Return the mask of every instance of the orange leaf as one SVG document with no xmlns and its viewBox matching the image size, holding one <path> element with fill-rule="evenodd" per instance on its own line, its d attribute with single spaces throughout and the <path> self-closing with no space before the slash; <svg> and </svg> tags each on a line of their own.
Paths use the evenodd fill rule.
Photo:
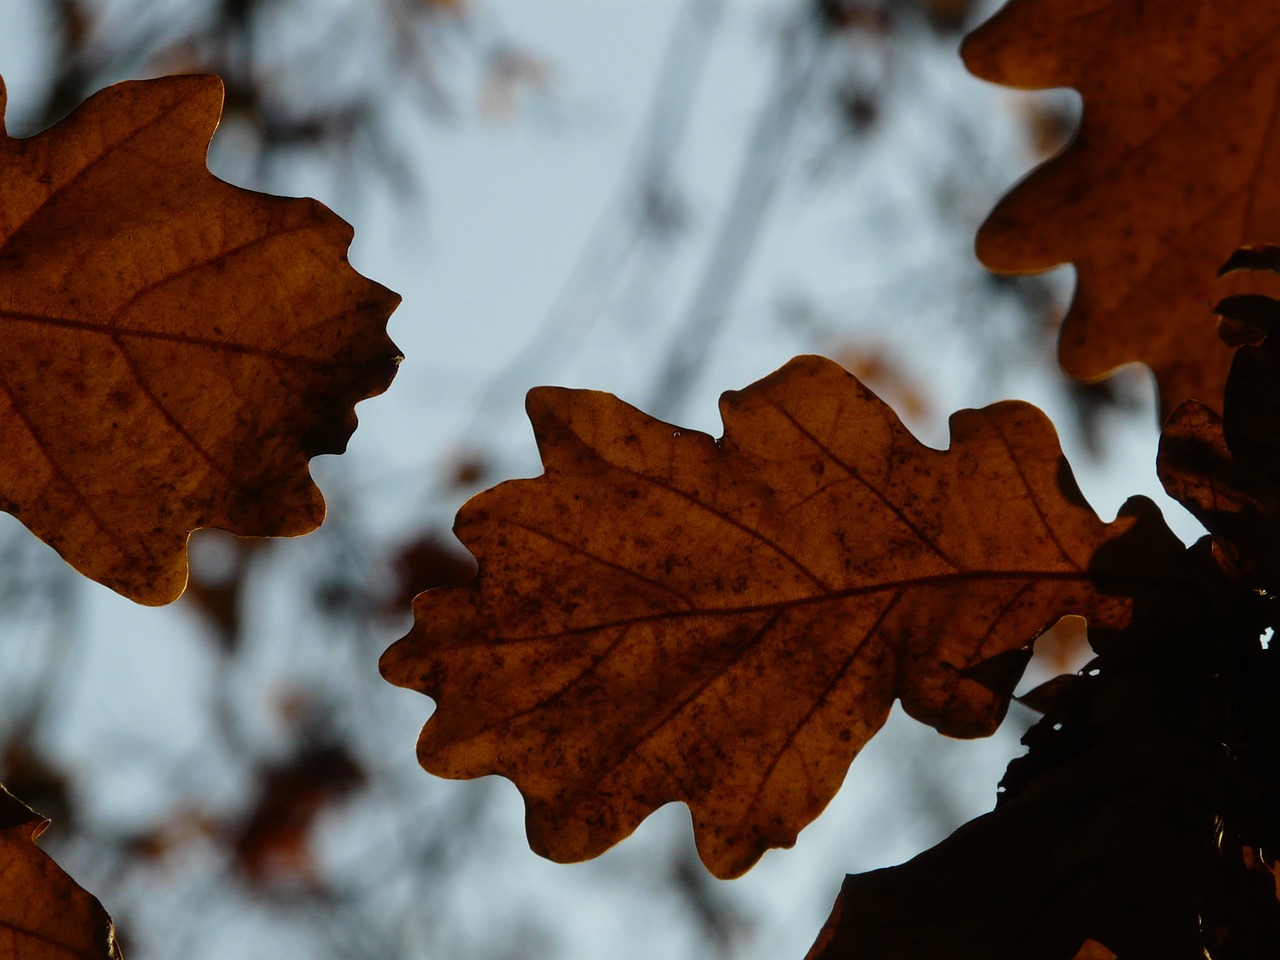
<svg viewBox="0 0 1280 960">
<path fill-rule="evenodd" d="M 11 512 L 81 572 L 142 603 L 165 603 L 180 594 L 186 577 L 186 541 L 192 529 L 209 525 L 252 537 L 308 533 L 322 521 L 325 503 L 309 476 L 308 459 L 322 453 L 341 453 L 355 425 L 354 404 L 387 388 L 399 358 L 384 326 L 399 297 L 351 270 L 346 257 L 352 228 L 314 200 L 271 197 L 232 187 L 209 174 L 204 155 L 220 114 L 222 87 L 218 78 L 189 76 L 120 84 L 94 96 L 58 125 L 30 139 L 12 139 L 0 129 L 0 399 L 1 508 Z"/>
<path fill-rule="evenodd" d="M 1219 410 L 1232 349 L 1218 337 L 1209 308 L 1221 291 L 1214 274 L 1236 247 L 1280 239 L 1280 126 L 1273 121 L 1280 75 L 1280 9 L 1273 4 L 1199 0 L 1118 3 L 1113 0 L 1013 0 L 968 38 L 962 50 L 967 68 L 984 79 L 1019 88 L 1075 87 L 1084 99 L 1083 121 L 1074 142 L 1007 195 L 980 230 L 977 254 L 993 270 L 1018 273 L 1035 272 L 1071 261 L 1076 267 L 1079 285 L 1061 334 L 1060 361 L 1068 375 L 1094 381 L 1127 362 L 1144 361 L 1156 372 L 1164 414 L 1193 397 Z"/>
<path fill-rule="evenodd" d="M 1103 944 L 1090 938 L 1084 942 L 1072 960 L 1117 960 L 1117 955 Z"/>
<path fill-rule="evenodd" d="M 79 960 L 120 960 L 121 955 L 111 920 L 98 901 L 75 883 L 34 842 L 49 823 L 0 786 L 0 860 L 4 870 L 4 884 L 0 901 L 0 960 L 65 960 L 69 957 Z"/>
<path fill-rule="evenodd" d="M 529 841 L 536 851 L 557 860 L 588 859 L 626 836 L 657 806 L 676 799 L 690 804 L 702 859 L 720 877 L 741 874 L 772 846 L 788 846 L 835 794 L 853 757 L 880 726 L 897 696 L 910 714 L 953 736 L 985 735 L 998 726 L 1018 671 L 965 671 L 1019 650 L 1063 614 L 1085 614 L 1101 623 L 1124 623 L 1130 601 L 1094 592 L 1101 578 L 1088 569 L 1096 546 L 1135 526 L 1131 517 L 1103 525 L 1080 496 L 1047 419 L 1027 403 L 1003 403 L 952 417 L 953 447 L 944 453 L 921 446 L 882 402 L 831 361 L 807 356 L 721 402 L 726 434 L 720 441 L 654 420 L 607 394 L 545 387 L 531 392 L 528 406 L 546 469 L 543 477 L 506 483 L 471 500 L 459 514 L 455 532 L 479 560 L 479 576 L 467 585 L 424 593 L 415 602 L 416 627 L 384 655 L 381 668 L 391 682 L 421 691 L 440 703 L 418 743 L 420 760 L 429 771 L 456 779 L 499 773 L 514 780 L 527 801 Z"/>
</svg>

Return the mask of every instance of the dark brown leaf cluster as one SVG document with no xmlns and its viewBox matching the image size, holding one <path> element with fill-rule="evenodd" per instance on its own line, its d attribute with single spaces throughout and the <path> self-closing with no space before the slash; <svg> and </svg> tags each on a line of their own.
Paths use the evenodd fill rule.
<svg viewBox="0 0 1280 960">
<path fill-rule="evenodd" d="M 1027 735 L 1028 754 L 1009 767 L 997 808 L 909 864 L 850 879 L 811 958 L 1263 958 L 1280 950 L 1280 903 L 1276 896 L 1276 657 L 1267 640 L 1277 583 L 1280 367 L 1272 337 L 1275 279 L 1241 267 L 1265 265 L 1237 251 L 1280 235 L 1269 113 L 1275 85 L 1275 14 L 1267 7 L 1224 10 L 1225 4 L 1015 0 L 965 44 L 966 62 L 981 75 L 1022 86 L 1076 85 L 1085 98 L 1085 120 L 1074 141 L 1003 201 L 978 238 L 982 258 L 1001 269 L 1030 270 L 1073 261 L 1080 283 L 1060 341 L 1065 370 L 1090 381 L 1133 359 L 1155 369 L 1168 419 L 1159 463 L 1165 488 L 1203 520 L 1212 537 L 1187 551 L 1143 500 L 1104 525 L 1079 495 L 1048 427 L 1033 409 L 1007 404 L 955 415 L 949 451 L 923 449 L 861 384 L 823 361 L 805 357 L 721 402 L 726 431 L 720 440 L 656 421 L 605 394 L 543 389 L 528 404 L 546 472 L 539 479 L 508 482 L 470 501 L 455 528 L 480 565 L 475 580 L 418 597 L 415 629 L 383 656 L 383 675 L 438 702 L 418 744 L 423 766 L 446 777 L 509 776 L 525 795 L 530 845 L 554 859 L 590 858 L 624 837 L 657 805 L 679 799 L 690 805 L 702 860 L 720 877 L 742 873 L 770 846 L 786 846 L 824 806 L 893 701 L 946 734 L 980 736 L 998 724 L 1036 638 L 1065 614 L 1084 616 L 1097 658 L 1082 675 L 1062 677 L 1026 698 L 1046 716 Z M 853 3 L 822 7 L 832 29 L 873 30 L 879 11 Z"/>
<path fill-rule="evenodd" d="M 1076 263 L 1080 283 L 1060 341 L 1064 368 L 1087 380 L 1134 359 L 1154 368 L 1167 412 L 1158 468 L 1165 489 L 1203 521 L 1209 536 L 1185 549 L 1148 501 L 1136 497 L 1108 524 L 1083 499 L 1045 416 L 1014 401 L 954 414 L 948 450 L 923 447 L 870 389 L 833 362 L 806 356 L 723 400 L 720 439 L 657 421 L 607 394 L 541 387 L 527 403 L 545 473 L 499 485 L 464 506 L 455 529 L 476 564 L 427 539 L 402 555 L 405 589 L 447 584 L 415 599 L 415 627 L 382 657 L 383 675 L 438 701 L 418 744 L 423 766 L 447 777 L 508 776 L 525 796 L 530 845 L 557 861 L 591 858 L 622 839 L 662 803 L 688 804 L 702 861 L 720 878 L 739 875 L 818 816 L 894 703 L 948 736 L 984 736 L 998 727 L 1036 640 L 1065 616 L 1084 617 L 1096 660 L 1025 697 L 1043 716 L 1003 780 L 996 809 L 904 865 L 848 878 L 811 960 L 1273 958 L 1280 950 L 1276 852 L 1280 843 L 1280 648 L 1270 643 L 1280 582 L 1280 362 L 1272 244 L 1280 239 L 1274 123 L 1280 19 L 1272 7 L 1211 0 L 1014 0 L 964 46 L 974 72 L 1014 85 L 1075 85 L 1087 104 L 1077 139 L 1003 200 L 978 238 L 984 260 L 1009 271 Z M 308 459 L 345 448 L 357 402 L 388 387 L 398 356 L 384 329 L 397 297 L 348 267 L 349 228 L 316 202 L 253 195 L 211 178 L 203 160 L 224 96 L 215 78 L 185 77 L 110 87 L 47 132 L 25 141 L 0 134 L 0 424 L 0 503 L 83 572 L 143 603 L 166 603 L 183 590 L 190 531 L 208 525 L 248 537 L 303 534 L 324 517 Z M 44 821 L 4 792 L 0 957 L 119 957 L 110 920 L 34 846 Z M 310 833 L 321 812 L 364 782 L 362 767 L 344 746 L 315 738 L 257 773 L 263 795 L 235 828 L 238 866 L 258 884 L 310 878 Z M 224 583 L 198 583 L 200 608 L 233 639 L 244 561 Z M 821 3 L 832 31 L 873 29 L 890 4 Z M 4 758 L 10 774 L 65 795 L 56 771 L 26 764 L 18 736 Z M 948 30 L 968 15 L 967 2 L 911 5 Z"/>
</svg>

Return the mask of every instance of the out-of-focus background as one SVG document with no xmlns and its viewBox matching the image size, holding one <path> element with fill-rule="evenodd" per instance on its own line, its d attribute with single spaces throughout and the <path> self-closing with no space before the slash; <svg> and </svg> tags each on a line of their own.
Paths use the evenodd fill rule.
<svg viewBox="0 0 1280 960">
<path fill-rule="evenodd" d="M 115 915 L 129 960 L 252 958 L 779 958 L 804 956 L 846 874 L 902 861 L 992 805 L 998 780 L 1032 714 L 1016 703 L 1002 733 L 981 743 L 950 742 L 898 715 L 862 754 L 825 817 L 738 882 L 716 882 L 697 863 L 684 807 L 665 807 L 620 847 L 588 865 L 550 865 L 526 850 L 519 796 L 507 781 L 444 782 L 419 770 L 412 747 L 431 702 L 380 681 L 377 656 L 409 626 L 412 594 L 471 574 L 448 527 L 465 498 L 500 480 L 539 472 L 521 398 L 536 383 L 605 389 L 682 426 L 720 433 L 715 399 L 808 351 L 835 357 L 890 402 L 925 442 L 944 447 L 951 410 L 1018 395 L 1048 409 L 1091 501 L 1108 519 L 1130 492 L 1154 495 L 1155 415 L 1150 377 L 1135 369 L 1094 387 L 1066 383 L 1052 362 L 1053 333 L 1070 297 L 1070 271 L 1017 280 L 988 275 L 971 255 L 973 232 L 999 194 L 1068 138 L 1078 107 L 1073 94 L 1015 95 L 967 77 L 956 54 L 959 38 L 999 4 L 966 0 L 1 0 L 0 57 L 11 134 L 34 134 L 107 83 L 168 73 L 215 72 L 226 81 L 226 112 L 209 160 L 215 173 L 244 187 L 320 197 L 355 227 L 354 265 L 405 296 L 390 331 L 407 357 L 389 394 L 363 404 L 349 454 L 313 464 L 331 509 L 323 530 L 303 540 L 264 542 L 197 533 L 190 590 L 170 609 L 141 609 L 78 577 L 13 519 L 0 514 L 0 773 L 12 791 L 55 821 L 42 844 Z M 1077 668 L 1089 654 L 1070 623 L 1038 646 L 1034 677 Z M 1195 524 L 1160 497 L 1180 534 L 1195 536 Z"/>
</svg>

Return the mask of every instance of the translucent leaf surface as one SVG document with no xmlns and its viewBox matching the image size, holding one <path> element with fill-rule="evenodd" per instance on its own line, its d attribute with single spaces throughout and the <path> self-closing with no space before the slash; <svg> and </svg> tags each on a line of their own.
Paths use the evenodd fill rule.
<svg viewBox="0 0 1280 960">
<path fill-rule="evenodd" d="M 558 861 L 592 857 L 627 835 L 657 806 L 676 799 L 690 805 L 702 860 L 720 877 L 741 874 L 771 846 L 788 846 L 834 795 L 856 753 L 883 723 L 896 697 L 912 715 L 953 736 L 985 736 L 999 724 L 1030 640 L 1065 613 L 1083 614 L 1115 626 L 1128 618 L 1127 571 L 1090 569 L 1095 548 L 1135 526 L 1136 515 L 1105 525 L 1082 500 L 1045 416 L 1028 404 L 1006 403 L 954 415 L 948 452 L 921 446 L 882 402 L 830 361 L 808 356 L 720 402 L 726 431 L 721 440 L 661 423 L 607 394 L 542 387 L 527 404 L 547 472 L 540 478 L 507 482 L 467 503 L 455 531 L 479 560 L 479 576 L 467 585 L 425 593 L 415 601 L 416 627 L 383 656 L 387 679 L 434 697 L 439 706 L 420 739 L 419 756 L 427 770 L 448 777 L 508 776 L 524 794 L 533 849 Z M 974 670 L 1013 654 L 1016 669 Z"/>
<path fill-rule="evenodd" d="M 1214 281 L 1218 268 L 1237 247 L 1280 238 L 1280 124 L 1275 123 L 1280 85 L 1280 8 L 1268 3 L 1240 3 L 1229 0 L 1013 0 L 967 39 L 962 51 L 967 68 L 982 78 L 1018 88 L 1075 87 L 1084 98 L 1083 120 L 1073 143 L 1016 187 L 995 209 L 978 235 L 978 255 L 991 269 L 1019 273 L 1040 271 L 1064 263 L 1074 263 L 1079 284 L 1059 341 L 1062 367 L 1072 376 L 1094 381 L 1126 362 L 1144 361 L 1156 372 L 1164 413 L 1193 397 L 1219 410 L 1232 348 L 1220 338 L 1208 306 L 1233 287 Z"/>
<path fill-rule="evenodd" d="M 180 594 L 186 577 L 186 540 L 192 529 L 209 525 L 252 536 L 296 535 L 314 529 L 324 517 L 323 499 L 308 475 L 311 456 L 342 451 L 355 424 L 353 404 L 387 387 L 399 356 L 384 327 L 399 297 L 358 274 L 346 263 L 351 227 L 314 200 L 271 197 L 230 186 L 209 174 L 204 156 L 221 111 L 222 84 L 214 77 L 191 76 L 117 85 L 93 97 L 58 125 L 28 140 L 0 134 L 0 422 L 0 503 L 83 573 L 142 603 L 165 603 Z"/>
<path fill-rule="evenodd" d="M 36 839 L 49 823 L 0 787 L 0 864 L 2 868 L 0 887 L 0 960 L 121 960 L 112 922 L 100 903 L 68 877 L 36 844 Z"/>
</svg>

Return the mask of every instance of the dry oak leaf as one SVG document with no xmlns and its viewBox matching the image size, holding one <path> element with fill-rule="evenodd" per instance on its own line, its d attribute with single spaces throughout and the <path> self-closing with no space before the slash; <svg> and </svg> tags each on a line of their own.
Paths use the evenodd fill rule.
<svg viewBox="0 0 1280 960">
<path fill-rule="evenodd" d="M 346 259 L 352 228 L 315 200 L 272 197 L 230 186 L 209 174 L 204 155 L 221 113 L 222 84 L 215 76 L 188 76 L 119 84 L 93 96 L 62 122 L 29 140 L 9 137 L 0 126 L 0 428 L 0 503 L 81 572 L 139 602 L 158 605 L 180 595 L 186 578 L 186 541 L 191 530 L 208 525 L 251 536 L 288 536 L 312 531 L 323 519 L 324 503 L 308 472 L 311 456 L 342 452 L 355 425 L 354 404 L 387 388 L 399 358 L 384 326 L 399 297 L 352 270 Z"/>
<path fill-rule="evenodd" d="M 1196 398 L 1219 410 L 1232 350 L 1218 337 L 1209 306 L 1233 285 L 1214 280 L 1217 269 L 1237 247 L 1280 237 L 1280 97 L 1280 6 L 1231 0 L 1013 0 L 965 41 L 962 52 L 967 68 L 979 77 L 1019 89 L 1074 87 L 1083 97 L 1083 118 L 1076 139 L 1060 154 L 1039 168 L 1000 202 L 978 234 L 978 255 L 988 267 L 1002 272 L 1033 273 L 1070 261 L 1079 281 L 1058 345 L 1061 365 L 1070 376 L 1095 381 L 1126 362 L 1145 361 L 1156 373 L 1164 416 L 1185 399 Z"/>
<path fill-rule="evenodd" d="M 883 723 L 893 701 L 950 736 L 988 735 L 1002 718 L 1009 696 L 964 675 L 967 668 L 1023 647 L 1063 614 L 1082 614 L 1104 623 L 1126 622 L 1130 606 L 1118 571 L 1105 597 L 1087 568 L 1096 547 L 1135 525 L 1129 517 L 1104 525 L 1078 494 L 1049 421 L 1029 404 L 1003 403 L 952 417 L 952 449 L 943 452 L 921 446 L 888 407 L 830 360 L 802 356 L 756 384 L 721 398 L 724 439 L 675 429 L 604 393 L 548 388 L 533 390 L 527 404 L 546 470 L 540 478 L 507 482 L 471 500 L 458 515 L 455 532 L 479 560 L 479 577 L 465 585 L 427 592 L 415 600 L 416 625 L 381 660 L 384 677 L 436 699 L 438 707 L 419 740 L 419 758 L 429 772 L 458 779 L 498 773 L 514 781 L 526 799 L 529 843 L 540 854 L 563 862 L 593 857 L 628 835 L 655 807 L 679 799 L 690 805 L 701 859 L 718 877 L 741 875 L 770 847 L 787 846 L 833 797 L 856 753 Z"/>
<path fill-rule="evenodd" d="M 120 960 L 121 954 L 111 920 L 99 902 L 71 879 L 34 842 L 49 823 L 0 786 L 0 960 Z"/>
</svg>

